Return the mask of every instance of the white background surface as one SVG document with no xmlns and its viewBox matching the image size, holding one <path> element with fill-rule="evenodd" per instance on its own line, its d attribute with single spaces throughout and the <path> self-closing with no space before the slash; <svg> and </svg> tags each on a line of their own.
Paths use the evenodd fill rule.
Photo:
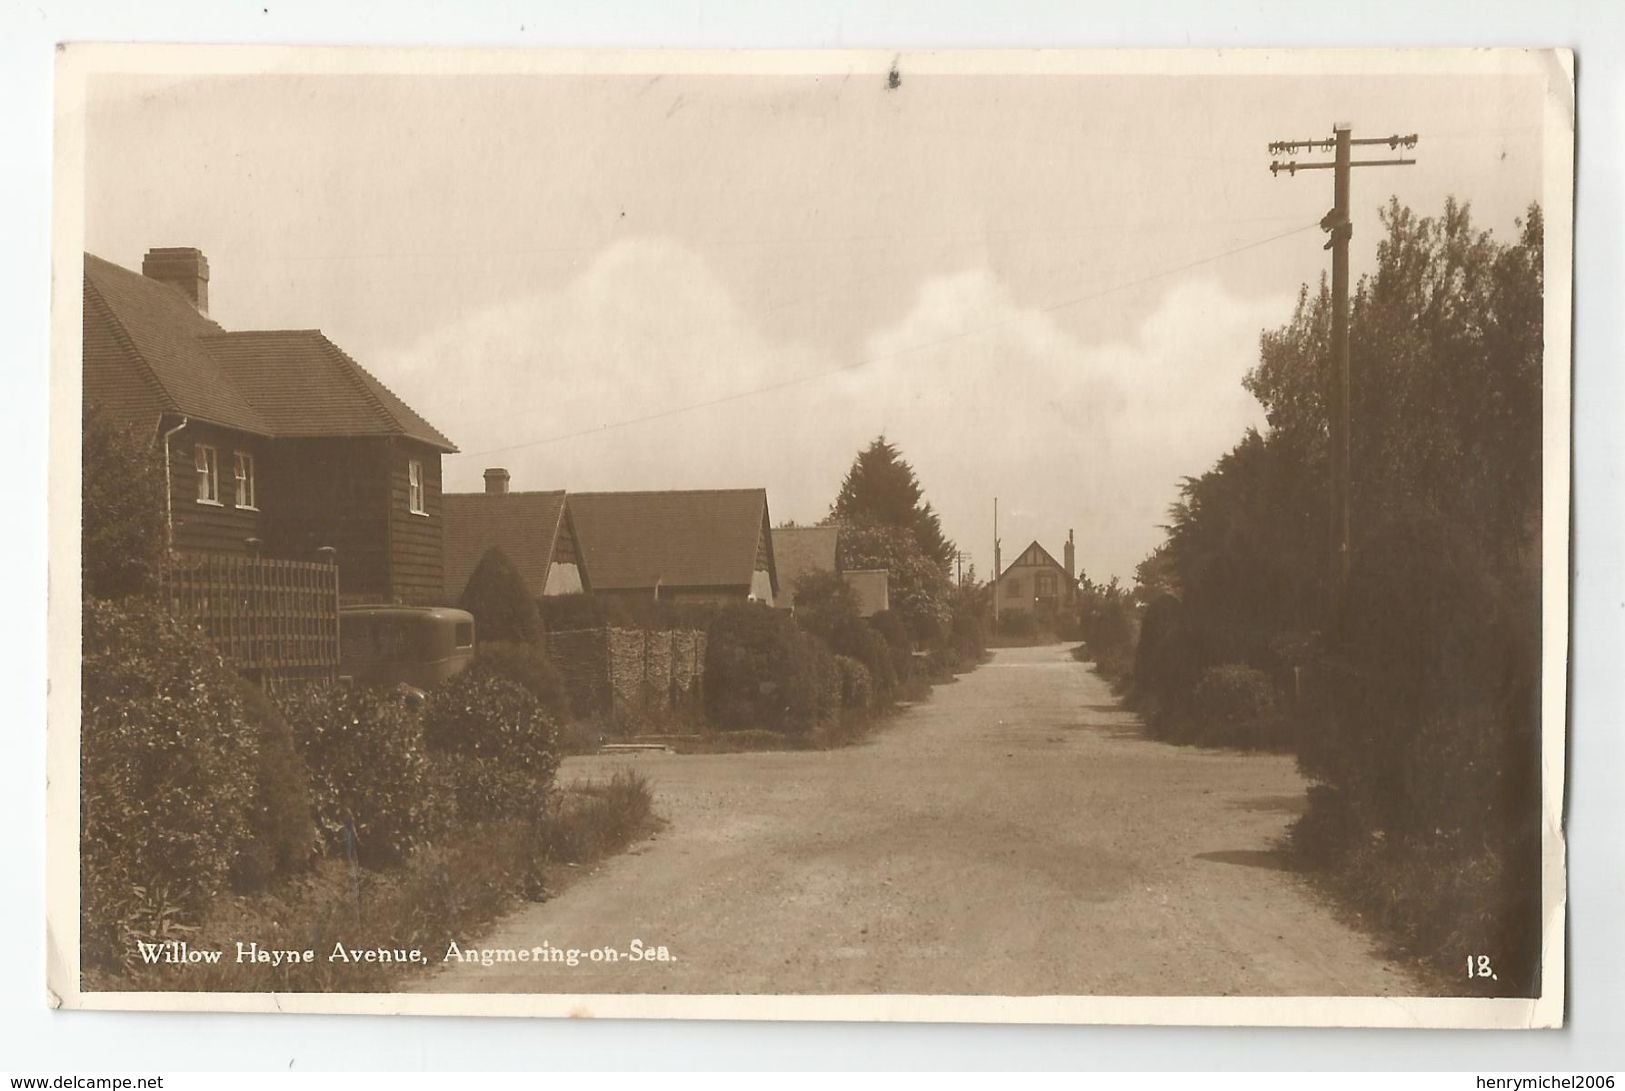
<svg viewBox="0 0 1625 1091">
<path fill-rule="evenodd" d="M 1620 7 L 1598 2 L 1165 3 L 1158 6 L 1092 3 L 809 4 L 795 11 L 714 0 L 640 4 L 465 3 L 455 13 L 431 3 L 22 2 L 0 2 L 0 386 L 0 420 L 10 441 L 9 526 L 0 548 L 12 591 L 0 658 L 11 720 L 0 772 L 7 892 L 0 913 L 0 1071 L 46 1073 L 252 1068 L 813 1067 L 1465 1069 L 1488 1073 L 1620 1068 L 1625 1060 L 1625 967 L 1621 939 L 1625 876 L 1620 648 L 1625 647 L 1625 527 L 1622 522 L 1621 262 L 1625 231 L 1620 223 L 1625 31 Z M 1580 155 L 1576 212 L 1575 461 L 1571 730 L 1569 1029 L 1546 1033 L 1202 1030 L 1115 1028 L 569 1022 L 400 1018 L 52 1013 L 45 1005 L 43 938 L 45 456 L 52 44 L 61 40 L 232 41 L 415 45 L 779 47 L 1567 45 L 1577 50 Z"/>
</svg>

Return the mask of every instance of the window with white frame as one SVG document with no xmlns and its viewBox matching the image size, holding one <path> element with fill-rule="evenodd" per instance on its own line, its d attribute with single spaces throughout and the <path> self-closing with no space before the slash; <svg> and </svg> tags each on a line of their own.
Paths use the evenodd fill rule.
<svg viewBox="0 0 1625 1091">
<path fill-rule="evenodd" d="M 220 504 L 218 464 L 216 447 L 201 443 L 195 445 L 195 463 L 197 478 L 197 499 L 199 503 L 212 504 Z"/>
<path fill-rule="evenodd" d="M 257 509 L 255 471 L 255 458 L 250 452 L 236 451 L 234 457 L 235 506 L 239 508 Z"/>
<path fill-rule="evenodd" d="M 408 489 L 409 511 L 415 514 L 427 514 L 424 497 L 423 462 L 418 459 L 410 459 L 408 466 Z"/>
</svg>

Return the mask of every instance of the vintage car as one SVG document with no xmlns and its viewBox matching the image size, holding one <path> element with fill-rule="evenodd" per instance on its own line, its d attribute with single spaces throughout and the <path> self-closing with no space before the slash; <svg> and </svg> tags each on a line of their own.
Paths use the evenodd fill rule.
<svg viewBox="0 0 1625 1091">
<path fill-rule="evenodd" d="M 475 621 L 469 612 L 453 608 L 404 606 L 383 604 L 346 606 L 340 609 L 340 676 L 359 686 L 402 686 L 423 691 L 461 672 L 474 657 Z"/>
</svg>

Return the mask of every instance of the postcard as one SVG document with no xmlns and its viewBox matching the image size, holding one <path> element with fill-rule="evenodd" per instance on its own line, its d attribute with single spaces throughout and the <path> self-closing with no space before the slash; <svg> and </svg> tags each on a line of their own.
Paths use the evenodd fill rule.
<svg viewBox="0 0 1625 1091">
<path fill-rule="evenodd" d="M 1567 51 L 563 51 L 65 44 L 57 61 L 51 444 L 49 990 L 67 1008 L 757 1019 L 1537 1028 L 1563 1024 L 1574 79 Z"/>
</svg>

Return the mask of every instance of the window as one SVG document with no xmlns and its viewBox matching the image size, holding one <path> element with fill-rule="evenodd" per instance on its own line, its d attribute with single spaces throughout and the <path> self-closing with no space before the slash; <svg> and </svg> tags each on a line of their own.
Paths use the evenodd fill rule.
<svg viewBox="0 0 1625 1091">
<path fill-rule="evenodd" d="M 216 449 L 212 446 L 198 443 L 195 447 L 195 461 L 197 477 L 197 499 L 199 503 L 210 504 L 220 504 L 218 469 Z"/>
<path fill-rule="evenodd" d="M 1054 573 L 1040 573 L 1035 576 L 1035 595 L 1041 597 L 1050 597 L 1056 595 Z"/>
<path fill-rule="evenodd" d="M 253 455 L 242 451 L 236 451 L 234 457 L 235 499 L 235 507 L 257 510 L 255 474 L 255 460 Z"/>
<path fill-rule="evenodd" d="M 418 459 L 410 459 L 408 466 L 408 489 L 409 511 L 415 514 L 428 514 L 425 507 L 424 498 L 423 465 L 422 461 Z"/>
</svg>

